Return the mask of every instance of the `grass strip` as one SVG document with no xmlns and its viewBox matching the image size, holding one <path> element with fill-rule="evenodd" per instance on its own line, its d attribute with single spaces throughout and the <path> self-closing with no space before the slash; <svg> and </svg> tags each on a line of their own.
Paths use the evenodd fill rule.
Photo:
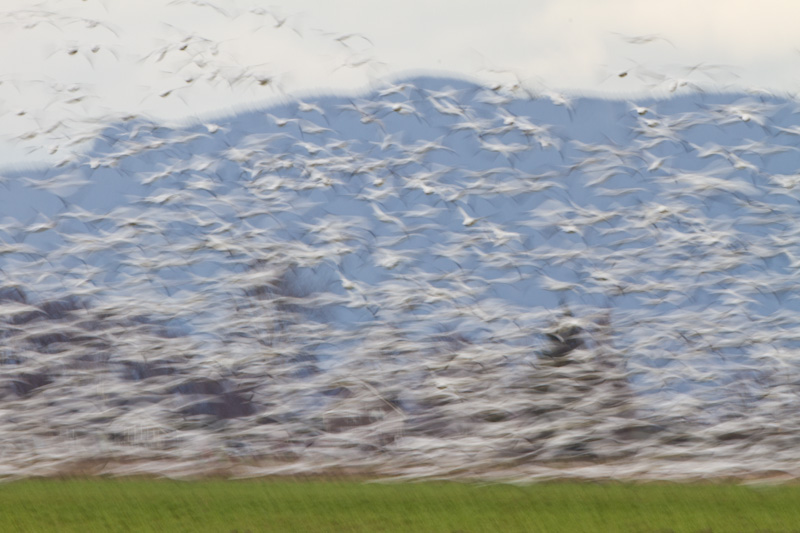
<svg viewBox="0 0 800 533">
<path fill-rule="evenodd" d="M 522 486 L 435 482 L 388 484 L 338 480 L 267 479 L 238 481 L 215 480 L 187 481 L 129 478 L 98 478 L 90 479 L 33 479 L 0 484 L 0 530 L 25 532 L 60 531 L 212 532 L 327 531 L 364 532 L 571 532 L 767 532 L 800 532 L 800 485 L 746 486 L 731 484 L 647 484 L 552 482 Z"/>
</svg>

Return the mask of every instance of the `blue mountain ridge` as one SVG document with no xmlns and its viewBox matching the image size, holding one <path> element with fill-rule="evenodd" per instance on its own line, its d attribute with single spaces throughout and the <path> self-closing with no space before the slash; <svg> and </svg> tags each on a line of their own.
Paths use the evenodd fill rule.
<svg viewBox="0 0 800 533">
<path fill-rule="evenodd" d="M 209 447 L 297 466 L 367 466 L 394 473 L 423 464 L 438 474 L 456 470 L 467 453 L 476 469 L 493 468 L 509 460 L 622 459 L 634 465 L 673 455 L 698 459 L 711 450 L 740 469 L 744 458 L 778 461 L 750 444 L 769 445 L 791 463 L 788 435 L 796 435 L 798 300 L 794 293 L 798 247 L 798 106 L 793 100 L 765 95 L 689 93 L 662 99 L 623 101 L 532 94 L 517 87 L 483 87 L 456 79 L 413 78 L 382 86 L 365 95 L 309 98 L 180 127 L 168 127 L 134 116 L 108 126 L 88 151 L 45 170 L 7 171 L 0 183 L 0 328 L 4 341 L 0 419 L 19 444 L 34 438 L 39 446 L 18 445 L 6 456 L 15 469 L 33 457 L 50 462 L 68 434 L 73 460 L 105 450 L 110 456 L 178 457 L 197 467 Z"/>
</svg>

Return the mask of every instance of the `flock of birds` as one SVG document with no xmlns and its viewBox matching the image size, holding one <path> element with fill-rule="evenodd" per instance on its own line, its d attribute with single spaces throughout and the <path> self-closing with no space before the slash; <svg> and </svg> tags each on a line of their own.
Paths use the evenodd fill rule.
<svg viewBox="0 0 800 533">
<path fill-rule="evenodd" d="M 99 132 L 90 151 L 44 169 L 6 172 L 0 185 L 0 334 L 4 340 L 0 354 L 0 474 L 10 476 L 62 471 L 87 463 L 106 472 L 198 473 L 228 462 L 236 476 L 349 468 L 399 476 L 499 476 L 676 477 L 796 471 L 800 435 L 796 277 L 799 240 L 797 103 L 786 99 L 699 93 L 643 102 L 537 97 L 513 87 L 484 87 L 453 79 L 415 78 L 382 86 L 363 96 L 305 99 L 175 129 L 132 116 Z"/>
<path fill-rule="evenodd" d="M 125 10 L 123 6 L 108 6 L 100 0 L 69 6 L 46 0 L 25 9 L 0 10 L 0 27 L 8 31 L 9 42 L 41 50 L 39 56 L 29 49 L 24 56 L 41 65 L 41 71 L 18 65 L 7 65 L 8 74 L 0 75 L 0 118 L 3 140 L 42 158 L 62 160 L 81 150 L 98 135 L 97 127 L 125 118 L 133 108 L 139 112 L 174 116 L 194 115 L 199 107 L 208 107 L 209 95 L 222 102 L 258 100 L 279 96 L 301 76 L 292 60 L 270 54 L 254 62 L 251 50 L 296 48 L 324 54 L 328 60 L 308 68 L 324 69 L 327 78 L 346 77 L 354 72 L 372 75 L 384 72 L 386 66 L 374 57 L 374 45 L 368 37 L 357 33 L 332 33 L 320 28 L 305 28 L 302 15 L 286 16 L 275 8 L 242 5 L 241 1 L 217 7 L 210 2 L 171 1 L 149 21 L 136 20 L 140 25 L 132 32 L 116 12 Z M 197 13 L 218 17 L 211 28 L 203 25 Z M 108 79 L 138 80 L 118 86 Z M 206 95 L 203 103 L 194 94 Z"/>
<path fill-rule="evenodd" d="M 285 99 L 278 105 L 173 127 L 132 114 L 68 135 L 47 150 L 57 161 L 31 170 L 3 170 L 0 179 L 0 478 L 84 471 L 178 476 L 221 471 L 234 476 L 349 470 L 401 477 L 460 476 L 526 480 L 544 477 L 688 478 L 696 476 L 799 475 L 800 303 L 795 295 L 800 239 L 800 122 L 796 100 L 765 94 L 683 92 L 692 83 L 655 74 L 637 65 L 626 71 L 669 89 L 670 98 L 629 101 L 577 98 L 517 82 L 484 86 L 457 79 L 420 77 L 384 82 L 359 95 Z M 200 82 L 273 88 L 278 80 L 268 71 L 232 67 L 218 43 L 196 34 L 182 34 L 140 61 L 169 65 L 182 84 L 153 92 L 152 99 L 168 101 Z M 13 24 L 79 26 L 116 38 L 120 29 L 100 21 L 36 9 L 13 12 Z M 362 34 L 329 35 L 349 55 L 345 67 L 362 68 L 372 43 Z M 89 61 L 119 51 L 99 41 L 53 52 Z M 54 84 L 60 107 L 82 106 L 92 96 L 84 86 Z M 19 137 L 32 143 L 66 125 L 56 121 Z M 251 12 L 282 32 L 287 19 L 265 10 Z M 209 2 L 191 0 L 195 7 L 238 17 Z"/>
</svg>

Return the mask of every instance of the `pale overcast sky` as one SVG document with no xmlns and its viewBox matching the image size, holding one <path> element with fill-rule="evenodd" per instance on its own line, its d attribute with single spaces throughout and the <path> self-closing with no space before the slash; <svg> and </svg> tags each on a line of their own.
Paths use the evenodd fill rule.
<svg viewBox="0 0 800 533">
<path fill-rule="evenodd" d="M 800 87 L 800 35 L 795 26 L 800 17 L 800 2 L 785 0 L 547 0 L 521 1 L 353 0 L 234 1 L 208 0 L 49 0 L 42 1 L 4 0 L 0 11 L 0 154 L 7 162 L 34 161 L 63 155 L 66 136 L 75 138 L 77 123 L 125 113 L 147 114 L 160 119 L 186 119 L 212 111 L 223 112 L 271 99 L 303 94 L 360 89 L 393 76 L 423 72 L 476 77 L 510 84 L 518 80 L 534 89 L 619 97 L 646 94 L 664 94 L 698 86 L 719 89 L 761 89 L 794 94 Z"/>
</svg>

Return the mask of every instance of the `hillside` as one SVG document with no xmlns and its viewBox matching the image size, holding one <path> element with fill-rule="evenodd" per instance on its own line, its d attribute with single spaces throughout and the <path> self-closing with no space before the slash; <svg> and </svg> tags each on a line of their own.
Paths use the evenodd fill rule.
<svg viewBox="0 0 800 533">
<path fill-rule="evenodd" d="M 300 100 L 174 129 L 133 116 L 105 128 L 89 151 L 48 169 L 5 172 L 0 179 L 0 336 L 0 424 L 4 446 L 0 464 L 5 474 L 26 475 L 67 470 L 76 462 L 112 459 L 112 471 L 192 472 L 237 457 L 239 475 L 360 467 L 386 475 L 448 475 L 497 472 L 529 477 L 553 475 L 555 465 L 571 475 L 675 477 L 797 471 L 799 303 L 794 293 L 800 229 L 797 103 L 763 95 L 686 93 L 662 100 L 616 101 L 529 93 L 517 87 L 481 87 L 456 79 L 416 78 L 381 87 L 365 95 Z"/>
</svg>

